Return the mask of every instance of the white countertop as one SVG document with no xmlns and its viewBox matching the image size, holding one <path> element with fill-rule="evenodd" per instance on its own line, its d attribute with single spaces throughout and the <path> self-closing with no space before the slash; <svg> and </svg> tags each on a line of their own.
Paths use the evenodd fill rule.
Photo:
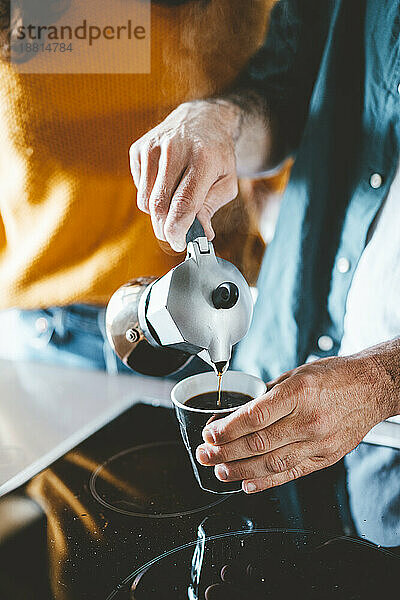
<svg viewBox="0 0 400 600">
<path fill-rule="evenodd" d="M 174 382 L 136 375 L 108 375 L 102 372 L 60 367 L 38 363 L 15 362 L 0 360 L 0 497 L 18 487 L 120 414 L 136 402 L 145 400 L 156 405 L 171 405 L 169 397 Z"/>
</svg>

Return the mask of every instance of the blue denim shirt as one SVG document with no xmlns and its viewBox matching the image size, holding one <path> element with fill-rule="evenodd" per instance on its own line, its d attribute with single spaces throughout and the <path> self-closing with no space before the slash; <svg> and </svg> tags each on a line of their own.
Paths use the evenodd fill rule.
<svg viewBox="0 0 400 600">
<path fill-rule="evenodd" d="M 290 180 L 284 196 L 275 236 L 266 253 L 258 283 L 259 295 L 250 332 L 238 347 L 234 362 L 236 367 L 269 379 L 304 362 L 311 353 L 321 356 L 337 353 L 342 336 L 346 299 L 357 263 L 364 248 L 370 226 L 388 192 L 398 164 L 400 137 L 400 0 L 283 0 L 274 7 L 268 36 L 264 45 L 248 66 L 243 78 L 244 84 L 263 93 L 280 127 L 280 138 L 295 158 Z M 333 347 L 325 352 L 318 348 L 318 341 L 324 334 L 332 339 Z"/>
</svg>

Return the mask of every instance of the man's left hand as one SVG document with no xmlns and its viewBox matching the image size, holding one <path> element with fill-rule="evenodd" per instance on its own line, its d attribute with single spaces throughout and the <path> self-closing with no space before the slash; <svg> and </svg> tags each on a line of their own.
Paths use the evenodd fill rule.
<svg viewBox="0 0 400 600">
<path fill-rule="evenodd" d="M 248 493 L 258 492 L 287 482 L 333 464 L 354 448 L 374 425 L 399 412 L 400 389 L 380 359 L 374 352 L 366 352 L 348 357 L 331 357 L 307 364 L 288 372 L 269 384 L 267 393 L 251 401 L 233 413 L 208 425 L 203 432 L 205 443 L 197 448 L 197 460 L 203 465 L 214 466 L 217 478 L 225 482 L 243 480 L 243 490 Z"/>
</svg>

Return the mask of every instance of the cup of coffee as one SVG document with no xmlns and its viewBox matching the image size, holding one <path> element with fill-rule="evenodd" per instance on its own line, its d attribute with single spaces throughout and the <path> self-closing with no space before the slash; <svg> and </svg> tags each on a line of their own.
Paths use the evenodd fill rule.
<svg viewBox="0 0 400 600">
<path fill-rule="evenodd" d="M 214 468 L 201 465 L 196 459 L 196 448 L 203 443 L 202 432 L 204 428 L 208 423 L 226 416 L 251 400 L 265 393 L 266 389 L 265 383 L 257 377 L 239 371 L 228 371 L 223 376 L 222 385 L 221 402 L 218 406 L 217 376 L 212 372 L 202 373 L 187 378 L 176 384 L 171 393 L 171 397 L 179 424 L 183 440 L 189 454 L 195 476 L 200 486 L 203 490 L 219 494 L 232 493 L 241 491 L 241 481 L 224 483 L 216 478 Z"/>
</svg>

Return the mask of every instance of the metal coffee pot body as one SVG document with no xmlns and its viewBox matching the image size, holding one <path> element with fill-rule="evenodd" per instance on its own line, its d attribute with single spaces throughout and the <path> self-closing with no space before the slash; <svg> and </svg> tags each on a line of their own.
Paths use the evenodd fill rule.
<svg viewBox="0 0 400 600">
<path fill-rule="evenodd" d="M 131 281 L 117 290 L 111 298 L 106 311 L 106 327 L 108 338 L 116 353 L 126 365 L 136 371 L 146 374 L 163 376 L 179 370 L 196 354 L 221 372 L 227 369 L 231 355 L 232 346 L 241 340 L 247 332 L 252 318 L 253 302 L 248 284 L 238 269 L 229 262 L 215 256 L 213 245 L 206 237 L 199 237 L 188 243 L 186 259 L 161 278 L 142 278 Z"/>
</svg>

